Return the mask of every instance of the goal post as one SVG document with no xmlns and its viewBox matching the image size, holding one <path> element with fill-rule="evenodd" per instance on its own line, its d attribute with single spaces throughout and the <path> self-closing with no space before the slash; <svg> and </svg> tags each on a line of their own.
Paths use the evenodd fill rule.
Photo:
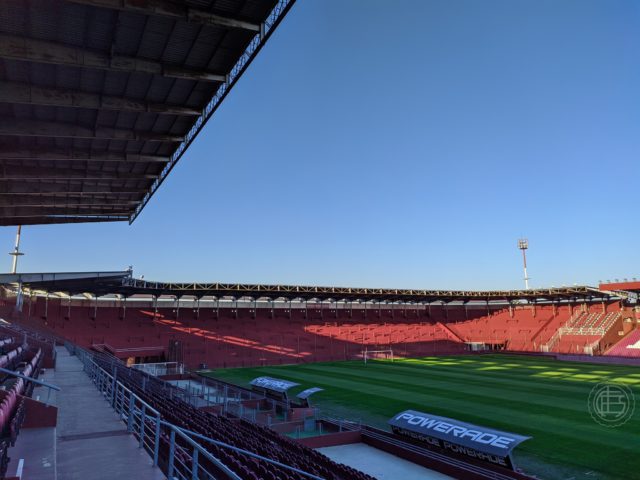
<svg viewBox="0 0 640 480">
<path fill-rule="evenodd" d="M 366 350 L 362 351 L 362 355 L 365 365 L 366 365 L 369 360 L 380 359 L 394 361 L 394 355 L 392 349 L 387 349 L 385 350 Z"/>
</svg>

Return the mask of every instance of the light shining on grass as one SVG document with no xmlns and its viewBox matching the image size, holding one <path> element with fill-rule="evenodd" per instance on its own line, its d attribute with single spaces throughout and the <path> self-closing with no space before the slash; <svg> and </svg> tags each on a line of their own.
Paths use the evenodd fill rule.
<svg viewBox="0 0 640 480">
<path fill-rule="evenodd" d="M 321 408 L 384 428 L 388 419 L 399 411 L 414 409 L 533 437 L 515 450 L 516 464 L 543 479 L 640 480 L 640 462 L 636 459 L 640 446 L 640 413 L 636 412 L 629 422 L 618 428 L 606 428 L 593 421 L 587 407 L 590 390 L 599 382 L 612 381 L 630 386 L 636 396 L 640 397 L 640 368 L 624 366 L 608 366 L 601 370 L 596 365 L 553 361 L 549 358 L 500 355 L 488 355 L 479 357 L 427 357 L 419 359 L 373 360 L 365 366 L 362 361 L 339 362 L 211 371 L 209 375 L 246 386 L 251 379 L 263 375 L 300 382 L 299 391 L 316 385 L 326 390 L 314 396 L 314 402 Z"/>
</svg>

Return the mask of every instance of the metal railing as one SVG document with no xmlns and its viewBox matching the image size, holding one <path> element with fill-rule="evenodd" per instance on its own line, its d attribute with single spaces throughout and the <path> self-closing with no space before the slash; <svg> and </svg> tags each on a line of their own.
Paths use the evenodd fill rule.
<svg viewBox="0 0 640 480">
<path fill-rule="evenodd" d="M 131 365 L 131 367 L 145 372 L 149 374 L 154 376 L 158 376 L 178 374 L 184 374 L 184 368 L 183 364 L 176 362 L 161 362 L 159 363 L 145 363 L 135 364 Z"/>
<path fill-rule="evenodd" d="M 26 382 L 30 382 L 36 385 L 48 388 L 47 398 L 45 402 L 48 405 L 50 400 L 50 395 L 52 390 L 59 391 L 62 389 L 55 385 L 30 377 L 26 376 L 22 374 L 5 368 L 0 368 L 0 372 L 23 379 Z"/>
<path fill-rule="evenodd" d="M 176 426 L 163 420 L 159 411 L 155 409 L 118 380 L 116 375 L 111 374 L 97 364 L 89 353 L 69 343 L 65 343 L 66 348 L 83 363 L 84 371 L 127 426 L 127 430 L 137 438 L 140 448 L 144 448 L 153 459 L 153 465 L 161 468 L 169 479 L 188 480 L 210 480 L 222 479 L 240 480 L 242 479 L 199 443 L 194 438 L 211 445 L 240 453 L 249 457 L 255 458 L 314 480 L 324 480 L 323 478 L 234 446 Z"/>
</svg>

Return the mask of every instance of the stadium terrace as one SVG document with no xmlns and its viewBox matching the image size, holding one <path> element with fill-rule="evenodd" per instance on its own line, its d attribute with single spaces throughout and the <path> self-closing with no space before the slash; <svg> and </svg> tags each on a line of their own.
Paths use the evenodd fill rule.
<svg viewBox="0 0 640 480">
<path fill-rule="evenodd" d="M 98 222 L 134 222 L 282 23 L 291 21 L 292 0 L 9 0 L 0 3 L 0 226 L 17 227 L 11 273 L 0 274 L 0 480 L 134 479 L 147 480 L 372 480 L 376 478 L 489 480 L 640 479 L 636 458 L 640 421 L 635 404 L 640 390 L 640 283 L 635 280 L 556 288 L 530 289 L 527 268 L 528 239 L 519 239 L 526 288 L 518 290 L 475 291 L 152 281 L 134 277 L 133 271 L 23 272 L 18 270 L 22 226 Z M 393 78 L 404 73 L 391 70 L 382 74 Z"/>
<path fill-rule="evenodd" d="M 171 283 L 135 279 L 132 271 L 21 273 L 0 275 L 4 290 L 0 313 L 9 323 L 4 327 L 12 339 L 21 334 L 47 345 L 51 354 L 68 355 L 69 351 L 82 362 L 102 391 L 115 381 L 111 370 L 136 372 L 125 384 L 107 389 L 117 412 L 131 416 L 134 431 L 146 429 L 135 419 L 142 413 L 122 406 L 132 400 L 158 412 L 155 424 L 169 437 L 174 425 L 185 426 L 174 435 L 191 435 L 181 447 L 196 456 L 214 452 L 204 445 L 214 441 L 216 456 L 229 460 L 223 466 L 235 472 L 245 472 L 247 455 L 259 454 L 253 476 L 269 471 L 292 474 L 269 462 L 279 459 L 246 442 L 243 437 L 226 436 L 214 430 L 206 417 L 195 424 L 169 412 L 199 408 L 216 413 L 216 422 L 238 421 L 274 430 L 272 434 L 298 439 L 299 448 L 322 450 L 356 442 L 407 460 L 417 467 L 440 472 L 455 478 L 465 478 L 469 470 L 479 478 L 528 478 L 517 458 L 527 458 L 526 445 L 500 454 L 507 440 L 538 437 L 523 424 L 512 425 L 510 433 L 497 432 L 490 425 L 468 425 L 453 416 L 444 417 L 412 411 L 388 414 L 407 423 L 386 431 L 373 416 L 370 423 L 349 419 L 362 413 L 356 398 L 344 418 L 322 413 L 333 384 L 321 377 L 287 377 L 289 366 L 365 363 L 366 368 L 407 368 L 428 357 L 426 365 L 455 364 L 496 352 L 504 356 L 504 362 L 489 362 L 488 370 L 519 367 L 508 354 L 535 355 L 546 361 L 532 368 L 549 369 L 547 362 L 573 360 L 604 363 L 600 368 L 618 368 L 614 364 L 636 362 L 633 347 L 618 354 L 625 344 L 634 346 L 638 320 L 632 292 L 584 286 L 533 290 L 483 292 L 207 283 Z M 136 434 L 163 473 L 178 468 L 168 446 L 149 432 Z M 339 474 L 341 468 L 328 459 L 320 461 L 331 474 L 319 478 L 355 478 L 366 473 Z M 305 473 L 321 471 L 313 462 L 300 463 L 287 454 L 293 465 L 306 465 Z M 223 454 L 228 443 L 242 452 L 227 458 Z M 293 395 L 303 388 L 317 393 L 311 398 Z M 267 366 L 282 366 L 285 377 L 281 379 Z M 253 376 L 225 378 L 226 373 L 239 371 Z M 181 399 L 179 405 L 167 405 L 164 396 Z M 155 384 L 151 398 L 146 389 Z"/>
</svg>

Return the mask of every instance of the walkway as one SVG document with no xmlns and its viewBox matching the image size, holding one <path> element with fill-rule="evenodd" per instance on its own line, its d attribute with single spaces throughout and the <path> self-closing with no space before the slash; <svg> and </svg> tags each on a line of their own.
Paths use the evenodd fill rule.
<svg viewBox="0 0 640 480">
<path fill-rule="evenodd" d="M 159 480 L 165 478 L 159 469 L 153 467 L 151 459 L 143 449 L 138 448 L 138 444 L 134 437 L 127 433 L 125 424 L 118 417 L 83 371 L 81 362 L 63 347 L 57 347 L 57 360 L 55 372 L 47 372 L 47 380 L 61 388 L 52 402 L 59 407 L 57 431 L 57 452 L 56 456 L 57 478 L 67 480 L 93 480 L 134 478 L 138 480 Z"/>
<path fill-rule="evenodd" d="M 348 465 L 381 480 L 453 480 L 452 477 L 425 468 L 393 455 L 362 443 L 351 444 L 321 448 L 317 450 L 336 462 Z"/>
</svg>

